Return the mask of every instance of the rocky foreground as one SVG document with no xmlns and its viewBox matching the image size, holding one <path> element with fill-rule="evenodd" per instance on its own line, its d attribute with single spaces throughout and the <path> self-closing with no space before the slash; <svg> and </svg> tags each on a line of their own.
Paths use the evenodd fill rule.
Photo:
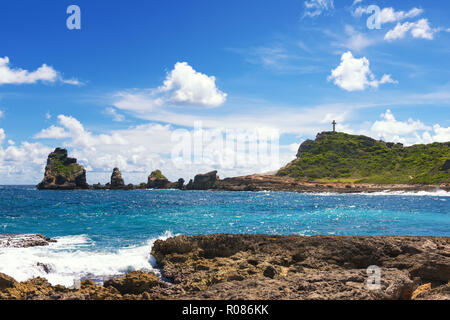
<svg viewBox="0 0 450 320">
<path fill-rule="evenodd" d="M 434 299 L 439 300 L 450 299 L 450 238 L 426 237 L 357 237 L 323 236 L 310 237 L 257 235 L 229 235 L 219 234 L 203 236 L 179 236 L 165 240 L 156 241 L 152 250 L 165 281 L 161 281 L 155 274 L 138 271 L 132 272 L 123 277 L 107 280 L 102 287 L 89 280 L 82 281 L 79 288 L 70 289 L 60 286 L 51 286 L 45 279 L 39 278 L 20 283 L 0 273 L 0 299 L 205 299 L 284 299 L 301 300 L 306 299 L 361 300 Z M 380 288 L 369 291 L 367 267 L 374 265 L 381 267 Z"/>
</svg>

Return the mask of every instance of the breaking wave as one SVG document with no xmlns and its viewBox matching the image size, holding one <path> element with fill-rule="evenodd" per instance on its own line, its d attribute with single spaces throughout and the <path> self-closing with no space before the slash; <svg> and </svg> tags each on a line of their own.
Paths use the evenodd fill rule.
<svg viewBox="0 0 450 320">
<path fill-rule="evenodd" d="M 158 239 L 166 239 L 172 236 L 169 231 L 160 237 L 150 239 L 140 245 L 108 250 L 96 250 L 95 243 L 88 236 L 84 235 L 57 237 L 53 239 L 58 241 L 47 246 L 23 248 L 0 248 L 0 272 L 8 275 L 19 281 L 24 281 L 36 277 L 44 277 L 53 285 L 59 284 L 68 287 L 72 286 L 75 282 L 86 278 L 90 278 L 97 282 L 102 282 L 107 278 L 124 274 L 131 271 L 138 270 L 152 271 L 159 275 L 159 270 L 155 268 L 155 261 L 150 253 L 154 242 Z"/>
</svg>

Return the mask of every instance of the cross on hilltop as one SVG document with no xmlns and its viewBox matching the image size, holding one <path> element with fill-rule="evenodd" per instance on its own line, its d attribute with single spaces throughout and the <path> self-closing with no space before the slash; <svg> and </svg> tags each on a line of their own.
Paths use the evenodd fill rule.
<svg viewBox="0 0 450 320">
<path fill-rule="evenodd" d="M 336 125 L 337 123 L 334 119 L 332 123 L 333 127 L 333 132 L 336 132 Z"/>
</svg>

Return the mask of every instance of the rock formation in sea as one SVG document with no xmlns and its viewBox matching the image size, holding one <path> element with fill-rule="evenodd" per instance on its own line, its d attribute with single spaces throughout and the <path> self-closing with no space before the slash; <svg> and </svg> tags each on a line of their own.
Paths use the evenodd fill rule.
<svg viewBox="0 0 450 320">
<path fill-rule="evenodd" d="M 151 251 L 165 280 L 161 281 L 154 273 L 142 271 L 136 271 L 105 281 L 103 287 L 90 280 L 82 280 L 80 289 L 71 289 L 60 286 L 51 286 L 44 278 L 36 278 L 20 283 L 6 275 L 0 273 L 0 299 L 154 299 L 194 299 L 257 300 L 262 299 L 305 300 L 400 300 L 450 299 L 450 237 L 403 237 L 397 236 L 371 237 L 320 236 L 306 237 L 296 236 L 217 234 L 213 235 L 181 236 L 156 241 Z M 379 287 L 368 287 L 369 277 L 374 273 L 368 273 L 367 268 L 377 266 L 381 273 Z"/>
<path fill-rule="evenodd" d="M 110 189 L 125 189 L 125 185 L 124 180 L 120 171 L 119 168 L 114 168 L 111 177 L 110 185 Z"/>
<path fill-rule="evenodd" d="M 154 188 L 161 189 L 166 189 L 168 188 L 170 183 L 168 179 L 164 176 L 160 170 L 155 170 L 149 175 L 147 184 L 147 188 L 154 189 Z"/>
<path fill-rule="evenodd" d="M 205 174 L 199 174 L 195 176 L 193 181 L 191 180 L 188 184 L 186 188 L 190 190 L 207 190 L 214 189 L 215 186 L 219 178 L 217 175 L 217 171 L 212 171 Z"/>
<path fill-rule="evenodd" d="M 62 190 L 87 189 L 90 188 L 86 181 L 86 171 L 83 166 L 77 164 L 77 160 L 74 158 L 69 158 L 66 149 L 56 148 L 48 157 L 45 169 L 44 179 L 37 186 L 38 189 Z"/>
</svg>

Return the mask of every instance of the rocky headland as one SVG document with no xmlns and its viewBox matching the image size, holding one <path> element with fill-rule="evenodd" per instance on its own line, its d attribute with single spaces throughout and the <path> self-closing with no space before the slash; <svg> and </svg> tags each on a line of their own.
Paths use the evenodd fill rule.
<svg viewBox="0 0 450 320">
<path fill-rule="evenodd" d="M 79 288 L 68 288 L 61 286 L 52 286 L 42 277 L 19 283 L 7 275 L 0 274 L 0 299 L 134 299 L 231 299 L 246 300 L 253 299 L 314 300 L 427 300 L 450 300 L 450 238 L 430 237 L 362 237 L 320 236 L 308 237 L 292 236 L 215 234 L 195 236 L 179 236 L 155 242 L 152 251 L 163 276 L 169 283 L 158 278 L 155 274 L 142 271 L 135 271 L 121 277 L 111 279 L 99 285 L 88 279 L 83 280 Z M 366 271 L 369 266 L 378 266 L 380 270 L 380 287 L 368 288 L 371 274 Z"/>
</svg>

